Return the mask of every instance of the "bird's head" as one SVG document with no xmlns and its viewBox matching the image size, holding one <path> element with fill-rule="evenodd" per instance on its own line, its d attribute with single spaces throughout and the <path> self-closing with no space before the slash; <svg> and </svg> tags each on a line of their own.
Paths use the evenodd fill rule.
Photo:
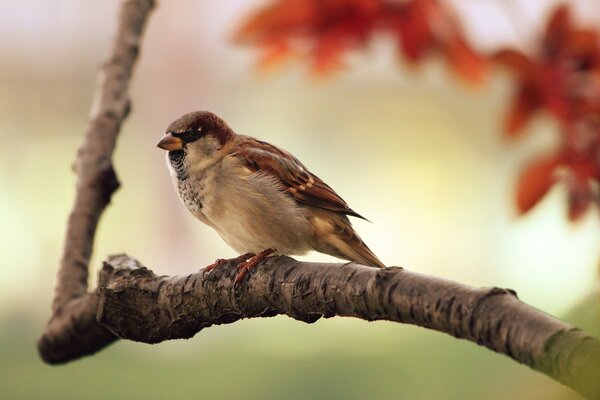
<svg viewBox="0 0 600 400">
<path fill-rule="evenodd" d="M 227 123 L 213 113 L 205 111 L 199 111 L 186 114 L 174 121 L 168 126 L 164 135 L 157 145 L 160 148 L 168 151 L 170 156 L 178 156 L 185 155 L 200 159 L 208 159 L 221 149 L 234 135 L 234 133 Z"/>
</svg>

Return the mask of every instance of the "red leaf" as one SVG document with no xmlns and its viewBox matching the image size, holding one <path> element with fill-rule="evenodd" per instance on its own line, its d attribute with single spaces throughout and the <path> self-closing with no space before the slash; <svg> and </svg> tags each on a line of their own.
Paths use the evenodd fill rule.
<svg viewBox="0 0 600 400">
<path fill-rule="evenodd" d="M 324 73 L 340 68 L 345 52 L 364 46 L 374 31 L 390 31 L 398 37 L 401 51 L 409 62 L 418 62 L 428 53 L 436 52 L 446 58 L 449 65 L 461 76 L 472 82 L 481 81 L 485 71 L 486 60 L 477 54 L 464 39 L 460 26 L 449 9 L 437 0 L 406 0 L 400 1 L 378 0 L 273 0 L 271 4 L 258 11 L 241 26 L 236 35 L 237 39 L 266 50 L 261 65 L 271 65 L 291 52 L 309 58 L 312 62 L 313 72 Z"/>
<path fill-rule="evenodd" d="M 597 31 L 582 29 L 583 30 L 574 31 L 569 34 L 568 41 L 564 47 L 563 51 L 563 57 L 566 57 L 574 59 L 580 59 L 587 62 L 586 68 L 597 66 L 599 57 L 600 39 Z"/>
<path fill-rule="evenodd" d="M 319 76 L 323 76 L 340 69 L 343 67 L 342 55 L 348 44 L 343 35 L 336 32 L 330 32 L 329 34 L 323 35 L 315 46 L 313 52 L 314 58 L 312 68 L 312 72 Z"/>
<path fill-rule="evenodd" d="M 533 71 L 534 65 L 531 59 L 521 52 L 516 50 L 509 49 L 505 49 L 496 53 L 492 56 L 492 60 L 497 63 L 510 69 L 516 73 L 522 76 L 527 76 Z"/>
<path fill-rule="evenodd" d="M 556 9 L 548 22 L 546 33 L 540 45 L 539 57 L 533 59 L 513 50 L 498 51 L 493 60 L 508 67 L 518 76 L 518 90 L 506 120 L 506 132 L 510 135 L 515 135 L 520 132 L 531 117 L 540 108 L 548 111 L 565 126 L 575 124 L 591 115 L 600 115 L 600 90 L 596 89 L 594 76 L 600 76 L 600 41 L 596 30 L 577 29 L 572 23 L 568 6 L 561 6 Z M 566 140 L 564 146 L 568 147 Z"/>
<path fill-rule="evenodd" d="M 557 8 L 552 15 L 548 23 L 544 40 L 545 53 L 549 59 L 557 56 L 557 54 L 561 52 L 564 42 L 573 29 L 571 23 L 571 15 L 568 6 L 562 5 Z"/>
<path fill-rule="evenodd" d="M 553 174 L 555 170 L 559 165 L 561 161 L 558 155 L 550 158 L 540 160 L 526 168 L 523 172 L 520 178 L 517 191 L 517 205 L 518 209 L 521 214 L 528 212 L 532 207 L 536 205 L 552 186 L 555 181 Z"/>
<path fill-rule="evenodd" d="M 446 44 L 446 51 L 445 49 L 446 58 L 449 64 L 457 74 L 461 76 L 466 80 L 472 83 L 478 83 L 483 80 L 487 67 L 487 63 L 485 59 L 474 52 L 467 44 L 462 37 L 456 36 L 450 42 Z"/>
<path fill-rule="evenodd" d="M 532 84 L 528 83 L 526 84 L 522 84 L 514 98 L 513 102 L 505 123 L 505 131 L 508 135 L 513 137 L 517 135 L 531 118 L 534 113 L 541 107 L 542 103 L 537 90 Z"/>
<path fill-rule="evenodd" d="M 567 85 L 566 81 L 568 77 L 565 70 L 556 66 L 549 66 L 541 69 L 538 74 L 538 91 L 543 98 L 545 108 L 552 112 L 559 121 L 568 122 L 570 114 L 569 109 L 571 100 L 566 93 L 565 89 Z"/>
<path fill-rule="evenodd" d="M 434 37 L 424 9 L 422 5 L 422 1 L 417 0 L 409 3 L 404 6 L 393 21 L 392 25 L 398 34 L 401 40 L 401 48 L 403 53 L 411 62 L 415 62 L 421 59 L 427 51 L 431 49 L 434 42 Z"/>
<path fill-rule="evenodd" d="M 572 221 L 577 221 L 586 213 L 592 201 L 592 190 L 588 180 L 574 179 L 569 185 L 568 191 L 568 201 L 569 219 Z"/>
</svg>

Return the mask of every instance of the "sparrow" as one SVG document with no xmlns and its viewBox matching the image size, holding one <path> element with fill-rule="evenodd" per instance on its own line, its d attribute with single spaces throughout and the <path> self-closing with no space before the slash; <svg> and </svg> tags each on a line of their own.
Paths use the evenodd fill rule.
<svg viewBox="0 0 600 400">
<path fill-rule="evenodd" d="M 351 225 L 348 216 L 366 219 L 351 209 L 333 189 L 311 172 L 295 157 L 287 151 L 249 136 L 238 134 L 224 121 L 212 112 L 198 111 L 185 114 L 170 124 L 156 146 L 167 151 L 167 163 L 174 186 L 181 200 L 192 215 L 215 230 L 230 247 L 243 255 L 235 259 L 239 263 L 236 283 L 241 281 L 246 272 L 273 253 L 284 255 L 301 255 L 313 250 L 365 265 L 382 268 L 386 267 L 360 238 Z M 226 260 L 219 260 L 204 269 L 208 271 L 223 264 Z"/>
</svg>

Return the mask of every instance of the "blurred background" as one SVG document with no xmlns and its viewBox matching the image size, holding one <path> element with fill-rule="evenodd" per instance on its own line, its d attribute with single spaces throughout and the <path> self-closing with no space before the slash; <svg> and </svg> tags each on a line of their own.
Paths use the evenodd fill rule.
<svg viewBox="0 0 600 400">
<path fill-rule="evenodd" d="M 127 252 L 160 274 L 186 274 L 234 254 L 213 230 L 193 219 L 175 197 L 162 152 L 154 146 L 170 122 L 185 112 L 204 109 L 220 114 L 237 132 L 253 135 L 291 151 L 372 223 L 354 220 L 358 232 L 384 263 L 473 285 L 511 287 L 529 304 L 600 335 L 600 316 L 598 278 L 600 219 L 595 208 L 574 225 L 566 219 L 565 189 L 559 184 L 530 212 L 519 217 L 514 205 L 515 182 L 529 158 L 557 146 L 556 122 L 547 116 L 536 117 L 519 140 L 510 142 L 502 135 L 502 121 L 513 90 L 509 76 L 499 71 L 490 75 L 485 86 L 466 87 L 434 56 L 415 69 L 402 62 L 390 37 L 378 36 L 361 52 L 348 54 L 348 68 L 326 79 L 312 79 L 303 63 L 291 63 L 276 73 L 262 73 L 256 68 L 257 50 L 234 43 L 231 39 L 241 21 L 265 2 L 256 0 L 161 2 L 150 19 L 131 89 L 133 111 L 123 127 L 114 161 L 122 185 L 100 222 L 92 266 L 92 281 L 107 254 Z M 98 65 L 106 51 L 117 8 L 117 0 L 89 3 L 72 0 L 0 2 L 0 252 L 3 256 L 0 295 L 0 395 L 2 399 L 74 399 L 203 397 L 217 399 L 313 398 L 500 399 L 577 398 L 550 379 L 476 345 L 412 326 L 336 318 L 307 325 L 284 317 L 243 321 L 202 331 L 191 340 L 149 345 L 121 341 L 93 356 L 58 367 L 45 365 L 36 354 L 35 342 L 47 321 L 66 220 L 74 194 L 74 176 L 70 167 L 87 122 Z M 501 46 L 524 47 L 539 34 L 557 1 L 543 0 L 456 0 L 453 5 L 473 46 L 483 51 Z M 600 4 L 594 0 L 569 1 L 582 24 L 600 24 Z M 302 260 L 335 260 L 313 253 Z"/>
</svg>

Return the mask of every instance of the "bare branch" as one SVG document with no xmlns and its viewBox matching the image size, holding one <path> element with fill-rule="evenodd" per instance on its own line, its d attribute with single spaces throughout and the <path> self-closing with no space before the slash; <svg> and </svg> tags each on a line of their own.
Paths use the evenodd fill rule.
<svg viewBox="0 0 600 400">
<path fill-rule="evenodd" d="M 478 289 L 443 279 L 410 272 L 400 268 L 376 269 L 353 264 L 302 263 L 287 257 L 271 257 L 261 264 L 239 288 L 232 286 L 236 265 L 230 262 L 206 275 L 202 272 L 180 277 L 157 276 L 134 259 L 121 255 L 112 257 L 103 264 L 97 296 L 88 297 L 89 307 L 82 307 L 77 319 L 84 323 L 95 318 L 115 336 L 140 342 L 157 343 L 166 340 L 191 337 L 202 329 L 215 325 L 232 323 L 243 318 L 268 317 L 283 314 L 305 322 L 314 322 L 322 317 L 347 316 L 370 320 L 384 320 L 413 324 L 474 342 L 529 366 L 591 398 L 600 397 L 600 341 L 561 321 L 521 302 L 511 290 L 495 288 Z M 51 360 L 55 362 L 69 361 L 72 356 L 86 355 L 104 346 L 103 337 L 97 340 L 97 348 L 88 346 L 96 333 L 81 332 L 86 339 L 78 339 L 87 346 L 76 350 L 77 342 L 71 342 L 69 357 Z"/>
<path fill-rule="evenodd" d="M 40 352 L 46 348 L 46 344 L 63 340 L 69 342 L 78 338 L 81 329 L 91 330 L 97 338 L 102 338 L 107 342 L 113 340 L 111 335 L 92 319 L 79 326 L 73 325 L 77 319 L 79 324 L 85 322 L 72 316 L 84 314 L 93 306 L 89 301 L 94 297 L 87 294 L 88 270 L 96 228 L 101 215 L 119 184 L 112 165 L 112 156 L 120 126 L 131 108 L 127 94 L 128 85 L 139 50 L 139 44 L 146 19 L 154 5 L 154 0 L 122 0 L 120 9 L 117 28 L 111 50 L 99 73 L 95 97 L 90 116 L 90 120 L 86 133 L 78 151 L 74 166 L 77 176 L 75 200 L 68 220 L 63 249 L 52 308 L 53 313 L 46 329 L 39 341 Z"/>
</svg>

